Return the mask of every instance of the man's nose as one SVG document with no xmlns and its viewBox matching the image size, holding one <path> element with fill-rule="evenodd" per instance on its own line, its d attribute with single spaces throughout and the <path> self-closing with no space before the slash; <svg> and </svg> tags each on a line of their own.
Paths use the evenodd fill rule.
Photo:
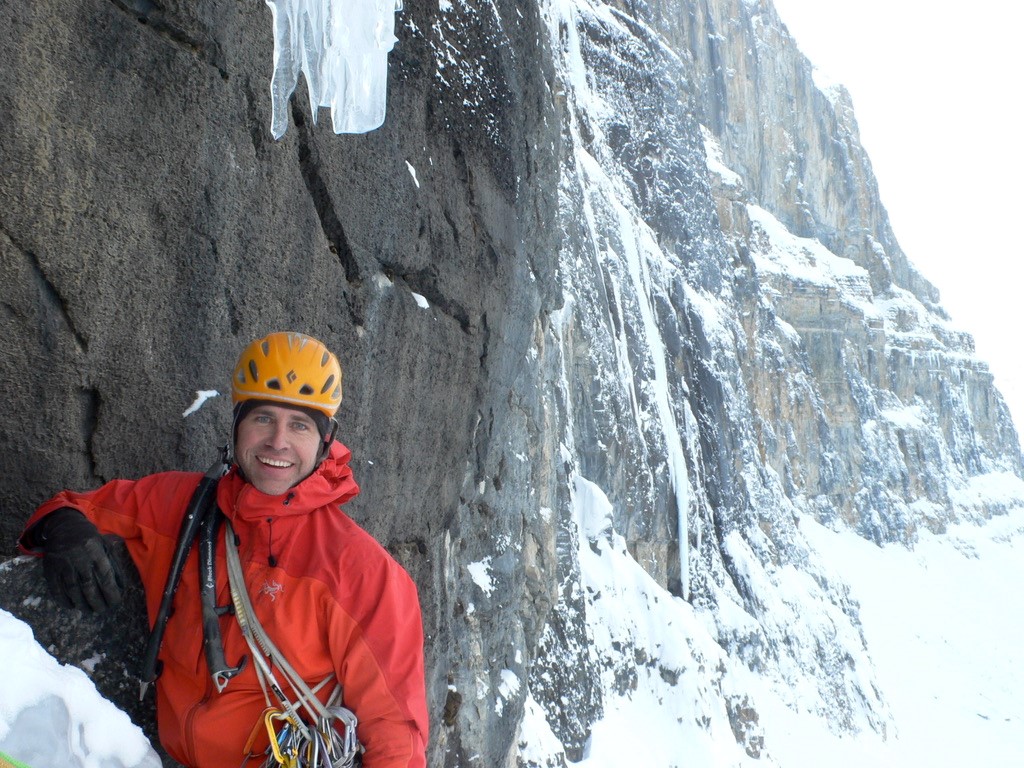
<svg viewBox="0 0 1024 768">
<path fill-rule="evenodd" d="M 287 426 L 284 422 L 275 422 L 268 431 L 266 438 L 267 444 L 276 448 L 280 448 L 286 446 Z"/>
</svg>

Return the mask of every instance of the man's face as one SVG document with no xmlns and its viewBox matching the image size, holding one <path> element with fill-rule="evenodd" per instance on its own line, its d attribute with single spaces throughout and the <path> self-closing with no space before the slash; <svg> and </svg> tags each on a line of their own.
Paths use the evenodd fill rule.
<svg viewBox="0 0 1024 768">
<path fill-rule="evenodd" d="M 252 409 L 238 425 L 235 449 L 236 460 L 249 482 L 262 492 L 271 495 L 280 495 L 309 475 L 314 469 L 322 441 L 314 421 L 309 415 L 291 408 L 261 403 Z"/>
</svg>

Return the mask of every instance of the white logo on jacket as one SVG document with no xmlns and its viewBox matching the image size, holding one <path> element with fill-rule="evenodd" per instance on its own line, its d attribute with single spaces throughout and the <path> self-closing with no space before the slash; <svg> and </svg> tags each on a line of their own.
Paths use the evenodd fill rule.
<svg viewBox="0 0 1024 768">
<path fill-rule="evenodd" d="M 261 588 L 260 592 L 270 597 L 271 601 L 276 601 L 278 595 L 284 591 L 284 586 L 275 580 L 266 580 Z"/>
</svg>

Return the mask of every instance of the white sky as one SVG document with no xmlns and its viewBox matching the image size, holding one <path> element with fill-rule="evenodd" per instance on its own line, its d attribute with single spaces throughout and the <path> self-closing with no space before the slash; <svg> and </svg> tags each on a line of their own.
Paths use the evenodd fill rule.
<svg viewBox="0 0 1024 768">
<path fill-rule="evenodd" d="M 1024 364 L 1017 352 L 1022 328 L 1020 307 L 1024 301 L 1024 250 L 1016 231 L 1020 202 L 1016 189 L 1024 173 L 1024 153 L 1019 120 L 1022 65 L 1019 34 L 1024 24 L 1024 4 L 1002 0 L 975 0 L 969 3 L 946 0 L 775 0 L 775 5 L 801 50 L 826 76 L 845 85 L 852 95 L 863 143 L 870 157 L 896 236 L 911 261 L 942 293 L 942 302 L 957 326 L 973 333 L 980 357 L 988 362 L 1021 430 L 1024 425 Z"/>
</svg>

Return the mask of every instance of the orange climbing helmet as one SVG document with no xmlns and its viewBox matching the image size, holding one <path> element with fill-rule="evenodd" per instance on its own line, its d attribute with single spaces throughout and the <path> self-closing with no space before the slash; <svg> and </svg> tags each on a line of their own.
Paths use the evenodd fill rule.
<svg viewBox="0 0 1024 768">
<path fill-rule="evenodd" d="M 232 379 L 232 401 L 236 406 L 249 400 L 265 400 L 313 409 L 333 418 L 342 400 L 342 371 L 337 359 L 322 342 L 304 334 L 293 332 L 275 332 L 251 343 L 243 350 L 235 367 Z"/>
</svg>

